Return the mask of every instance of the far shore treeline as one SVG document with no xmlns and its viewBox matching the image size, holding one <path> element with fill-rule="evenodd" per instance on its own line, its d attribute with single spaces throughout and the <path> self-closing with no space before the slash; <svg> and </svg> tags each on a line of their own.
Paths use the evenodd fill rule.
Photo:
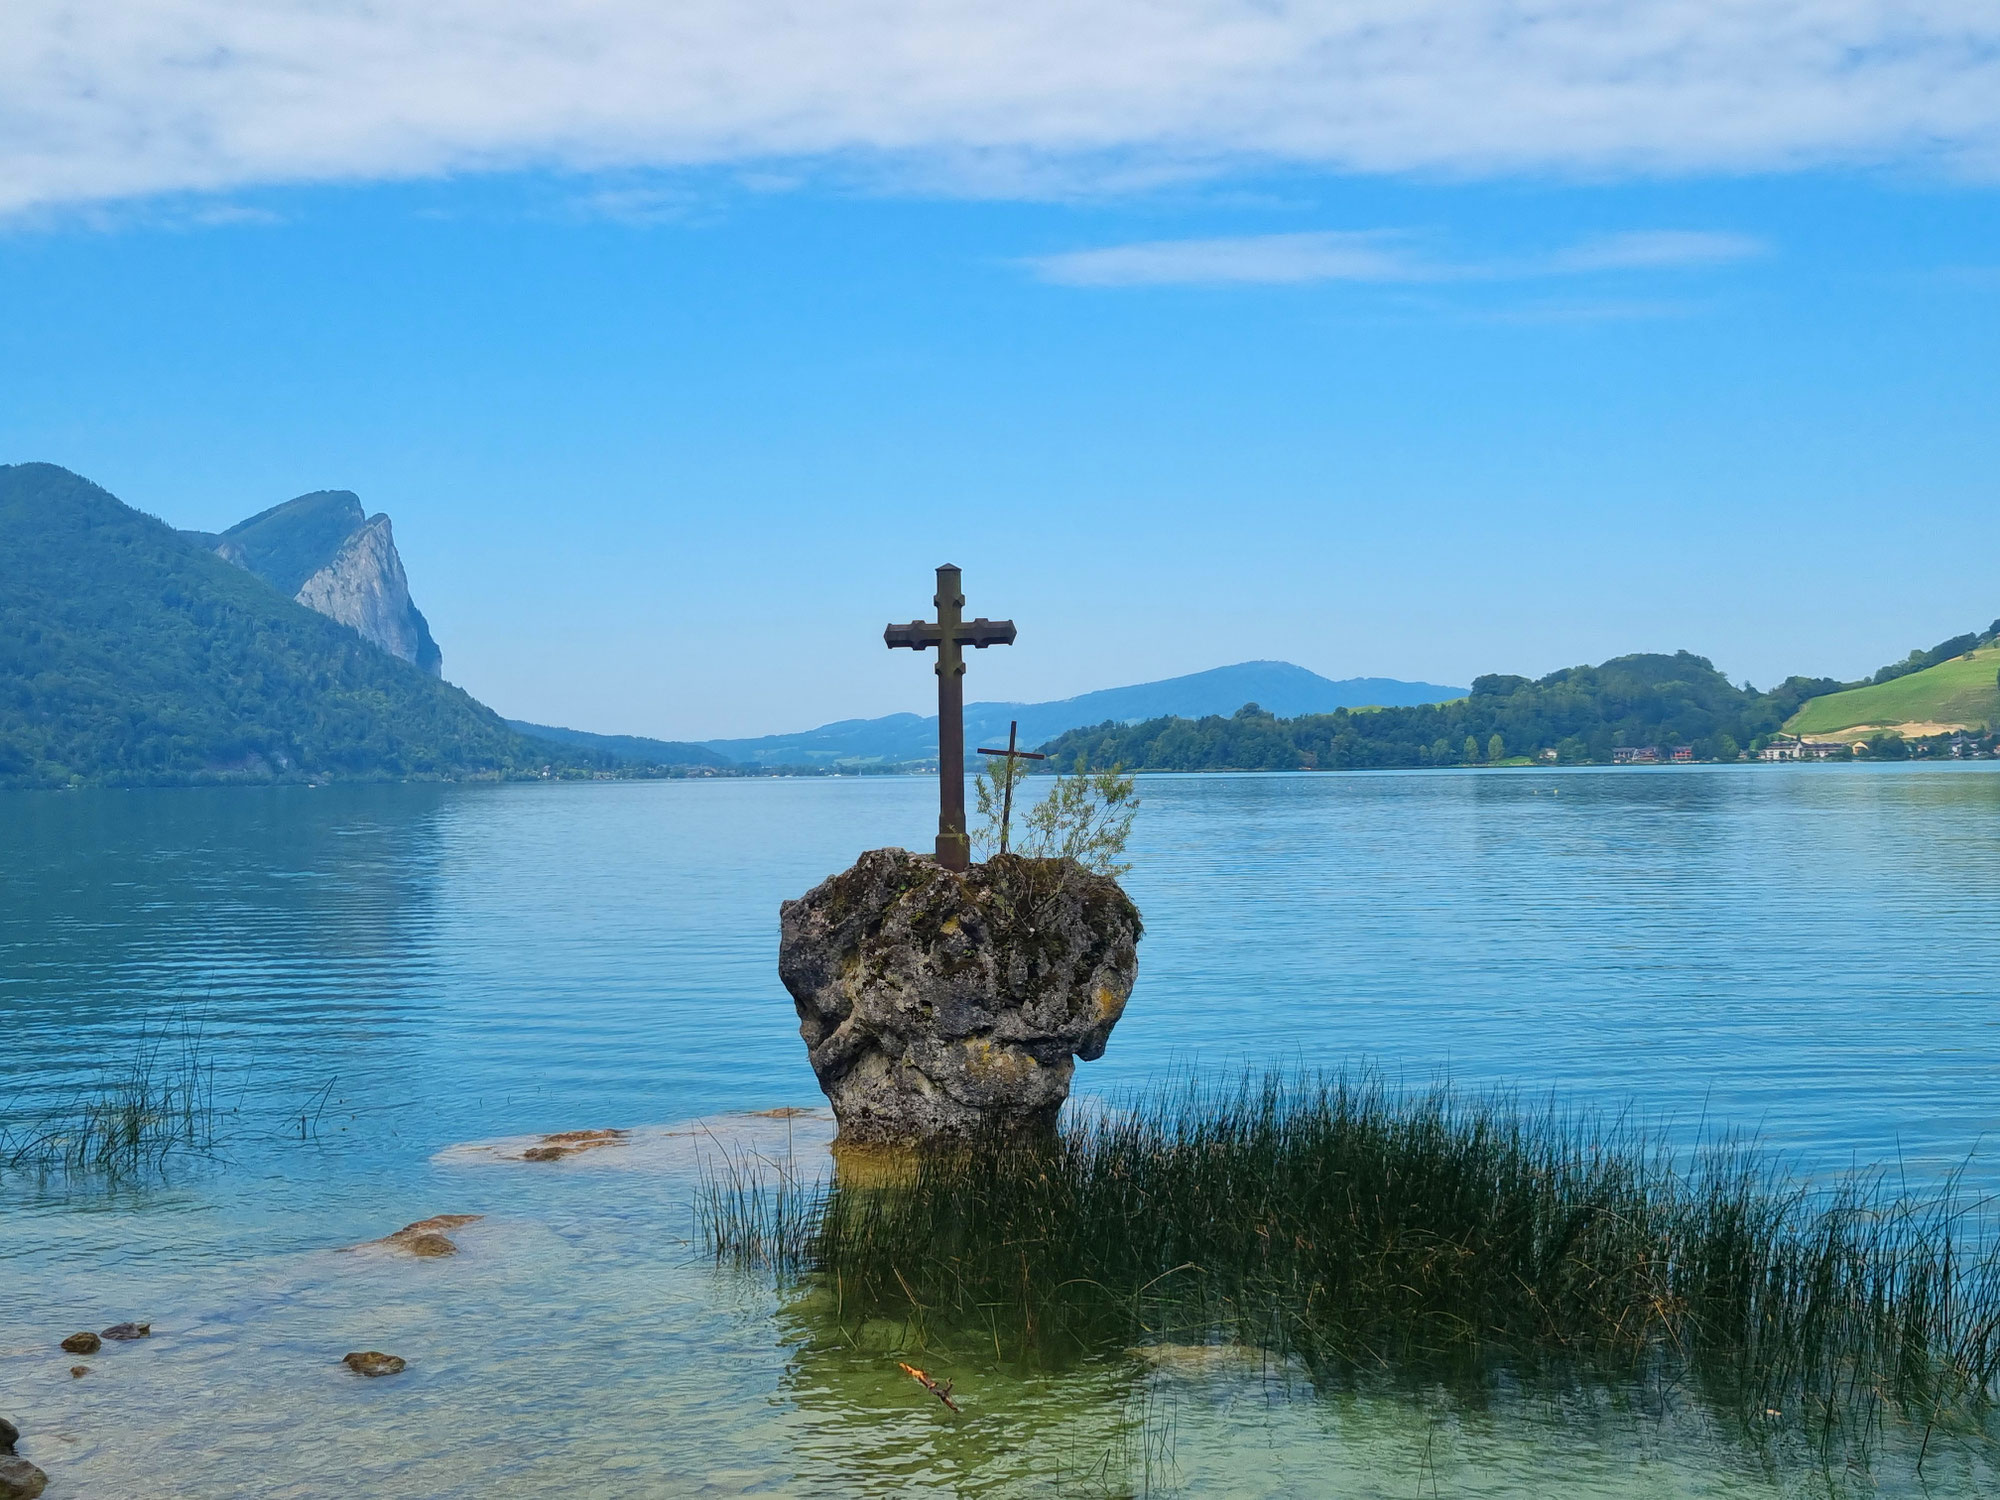
<svg viewBox="0 0 2000 1500">
<path fill-rule="evenodd" d="M 1280 719 L 1249 704 L 1230 717 L 1168 718 L 1071 730 L 1043 747 L 1052 765 L 1116 766 L 1135 771 L 1362 769 L 1544 762 L 1567 764 L 1610 763 L 1624 747 L 1644 747 L 1698 761 L 1728 761 L 1763 748 L 1809 700 L 1890 682 L 1958 660 L 2000 637 L 2000 620 L 1985 632 L 1961 635 L 1884 668 L 1863 684 L 1794 676 L 1766 692 L 1732 683 L 1705 658 L 1688 653 L 1629 655 L 1594 666 L 1569 667 L 1536 680 L 1504 674 L 1476 678 L 1469 697 L 1437 704 L 1350 710 Z M 1901 736 L 1886 733 L 1873 740 L 1873 753 L 1900 758 L 1911 752 Z M 1994 673 L 1988 661 L 1981 684 L 1987 699 L 1994 694 Z M 1974 741 L 1990 751 L 1990 733 Z"/>
</svg>

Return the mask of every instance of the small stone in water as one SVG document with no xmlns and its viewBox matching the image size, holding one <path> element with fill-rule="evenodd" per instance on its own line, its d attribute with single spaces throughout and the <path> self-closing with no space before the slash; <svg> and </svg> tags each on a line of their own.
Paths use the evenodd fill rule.
<svg viewBox="0 0 2000 1500">
<path fill-rule="evenodd" d="M 20 1435 L 18 1427 L 6 1418 L 0 1418 L 0 1455 L 11 1455 L 14 1451 L 14 1446 Z"/>
<path fill-rule="evenodd" d="M 70 1368 L 70 1374 L 72 1378 L 80 1378 L 89 1372 L 89 1367 L 82 1365 L 75 1365 Z"/>
<path fill-rule="evenodd" d="M 349 1352 L 343 1359 L 343 1363 L 358 1374 L 371 1377 L 385 1376 L 402 1372 L 406 1367 L 406 1361 L 399 1357 L 375 1351 Z"/>
<path fill-rule="evenodd" d="M 103 1330 L 102 1338 L 121 1341 L 130 1341 L 148 1337 L 151 1330 L 151 1323 L 123 1322 Z"/>
<path fill-rule="evenodd" d="M 76 1354 L 94 1354 L 102 1348 L 102 1341 L 96 1333 L 81 1331 L 66 1337 L 61 1343 L 61 1347 L 64 1351 Z"/>
<path fill-rule="evenodd" d="M 43 1493 L 47 1482 L 47 1475 L 28 1460 L 15 1456 L 0 1456 L 0 1500 L 34 1500 Z"/>
</svg>

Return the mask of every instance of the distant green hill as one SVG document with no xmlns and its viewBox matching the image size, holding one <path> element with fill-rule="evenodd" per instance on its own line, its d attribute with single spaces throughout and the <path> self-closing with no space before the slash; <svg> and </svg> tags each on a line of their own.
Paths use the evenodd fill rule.
<svg viewBox="0 0 2000 1500">
<path fill-rule="evenodd" d="M 508 727 L 527 737 L 572 749 L 582 749 L 603 756 L 609 763 L 634 767 L 657 767 L 664 766 L 722 768 L 734 767 L 736 763 L 702 744 L 664 741 L 642 736 L 608 735 L 517 720 L 506 720 Z"/>
<path fill-rule="evenodd" d="M 1476 678 L 1469 697 L 1450 702 L 1339 711 L 1281 719 L 1249 704 L 1230 717 L 1161 718 L 1134 724 L 1111 723 L 1067 732 L 1042 747 L 1059 766 L 1083 756 L 1091 765 L 1167 771 L 1380 768 L 1462 765 L 1549 754 L 1561 762 L 1609 762 L 1620 747 L 1689 748 L 1695 759 L 1730 759 L 1758 736 L 1771 733 L 1810 696 L 1841 685 L 1830 681 L 1793 678 L 1767 694 L 1734 685 L 1705 658 L 1683 653 L 1633 655 L 1553 673 L 1537 680 L 1503 674 Z"/>
<path fill-rule="evenodd" d="M 2000 723 L 2000 645 L 1989 644 L 1924 668 L 1878 682 L 1813 698 L 1784 727 L 1793 734 L 1851 739 L 1859 736 L 1841 732 L 1869 728 L 1904 729 L 1911 737 L 1951 727 L 1986 729 Z"/>
<path fill-rule="evenodd" d="M 551 760 L 550 746 L 526 740 L 469 695 L 364 642 L 353 631 L 279 594 L 271 585 L 65 469 L 46 464 L 0 465 L 0 785 L 138 784 L 263 779 L 302 775 L 466 777 L 528 772 Z"/>
<path fill-rule="evenodd" d="M 1158 681 L 1098 690 L 1063 700 L 1036 703 L 976 702 L 965 705 L 963 718 L 969 759 L 981 744 L 1006 743 L 1010 724 L 1018 721 L 1021 744 L 1032 745 L 1072 729 L 1110 721 L 1130 723 L 1171 715 L 1186 717 L 1228 713 L 1251 700 L 1280 715 L 1323 713 L 1342 707 L 1436 703 L 1466 696 L 1465 688 L 1381 678 L 1330 679 L 1285 661 L 1251 661 Z M 869 719 L 836 721 L 801 733 L 705 742 L 709 748 L 736 762 L 766 767 L 791 766 L 885 769 L 935 762 L 939 748 L 936 717 L 904 713 Z"/>
</svg>

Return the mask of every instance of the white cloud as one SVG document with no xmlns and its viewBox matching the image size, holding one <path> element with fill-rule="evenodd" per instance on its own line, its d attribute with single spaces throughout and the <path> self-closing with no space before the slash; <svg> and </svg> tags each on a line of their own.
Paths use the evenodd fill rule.
<svg viewBox="0 0 2000 1500">
<path fill-rule="evenodd" d="M 1671 173 L 1923 160 L 1981 173 L 2000 170 L 2000 13 L 1986 0 L 110 0 L 12 0 L 0 9 L 0 211 L 168 192 L 530 166 L 584 169 L 747 163 L 801 170 L 860 161 L 961 189 L 1036 191 L 1049 182 L 1131 182 L 1243 163 L 1300 163 L 1353 171 Z"/>
<path fill-rule="evenodd" d="M 1044 281 L 1083 286 L 1242 284 L 1297 284 L 1333 281 L 1389 283 L 1487 281 L 1715 266 L 1764 255 L 1770 247 L 1754 237 L 1726 232 L 1660 230 L 1627 232 L 1593 238 L 1544 256 L 1504 261 L 1454 262 L 1423 257 L 1406 235 L 1391 231 L 1314 232 L 1145 242 L 1052 254 L 1024 262 Z"/>
</svg>

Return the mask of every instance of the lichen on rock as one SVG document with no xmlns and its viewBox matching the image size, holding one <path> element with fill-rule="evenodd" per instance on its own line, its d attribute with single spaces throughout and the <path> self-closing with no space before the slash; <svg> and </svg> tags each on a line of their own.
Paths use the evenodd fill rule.
<svg viewBox="0 0 2000 1500">
<path fill-rule="evenodd" d="M 901 1142 L 1050 1129 L 1069 1091 L 1075 1060 L 1100 1057 L 1136 980 L 1140 914 L 1116 881 L 1068 861 L 1002 855 L 958 873 L 899 848 L 867 852 L 852 866 L 781 909 L 780 976 L 795 1002 L 810 1060 L 847 1141 Z"/>
</svg>

